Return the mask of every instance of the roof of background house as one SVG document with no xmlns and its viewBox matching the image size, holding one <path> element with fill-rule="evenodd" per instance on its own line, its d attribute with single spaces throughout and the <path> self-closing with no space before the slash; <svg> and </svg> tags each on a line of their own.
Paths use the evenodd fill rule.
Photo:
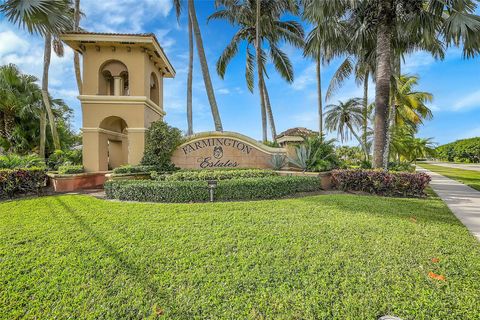
<svg viewBox="0 0 480 320">
<path fill-rule="evenodd" d="M 314 135 L 318 135 L 318 132 L 302 127 L 294 127 L 296 128 L 291 128 L 284 131 L 277 135 L 277 138 L 280 138 L 286 136 L 298 136 L 302 137 Z"/>
</svg>

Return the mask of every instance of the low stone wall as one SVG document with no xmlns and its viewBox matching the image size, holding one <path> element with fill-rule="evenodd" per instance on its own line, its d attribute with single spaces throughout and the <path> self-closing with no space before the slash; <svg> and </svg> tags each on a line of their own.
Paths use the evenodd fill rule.
<svg viewBox="0 0 480 320">
<path fill-rule="evenodd" d="M 321 186 L 323 190 L 331 190 L 332 188 L 332 180 L 331 173 L 330 171 L 324 172 L 313 172 L 291 171 L 275 171 L 279 173 L 279 175 L 286 176 L 316 176 L 320 177 L 321 182 Z"/>
<path fill-rule="evenodd" d="M 96 172 L 94 173 L 68 174 L 62 174 L 48 173 L 49 181 L 53 187 L 55 192 L 69 192 L 77 190 L 103 187 L 105 180 L 105 176 L 107 172 Z"/>
</svg>

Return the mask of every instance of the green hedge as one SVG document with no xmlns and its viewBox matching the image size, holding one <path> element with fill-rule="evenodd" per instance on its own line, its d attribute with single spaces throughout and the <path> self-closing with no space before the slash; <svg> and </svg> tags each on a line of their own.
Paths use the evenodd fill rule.
<svg viewBox="0 0 480 320">
<path fill-rule="evenodd" d="M 10 197 L 11 198 L 20 193 L 31 193 L 33 192 L 38 194 L 40 190 L 44 185 L 47 177 L 45 168 L 39 167 L 30 167 L 32 168 L 14 169 L 0 169 L 0 198 Z"/>
<path fill-rule="evenodd" d="M 105 185 L 105 191 L 108 198 L 113 199 L 132 201 L 165 202 L 201 202 L 209 200 L 209 190 L 205 181 L 123 181 L 108 181 Z M 244 178 L 218 181 L 218 184 L 215 190 L 215 201 L 267 199 L 274 199 L 301 192 L 308 192 L 320 190 L 320 181 L 317 177 L 271 176 L 273 177 L 253 178 Z"/>
<path fill-rule="evenodd" d="M 152 172 L 157 171 L 158 167 L 153 165 L 123 165 L 125 166 L 118 167 L 114 169 L 113 168 L 113 173 L 116 174 L 121 174 L 140 173 L 148 173 Z"/>
<path fill-rule="evenodd" d="M 440 146 L 436 149 L 437 157 L 441 160 L 445 161 L 449 161 L 473 163 L 480 163 L 480 137 L 476 137 L 478 138 L 473 138 L 460 140 L 444 145 Z"/>
<path fill-rule="evenodd" d="M 171 173 L 172 174 L 154 175 L 153 176 L 156 180 L 177 181 L 195 181 L 218 180 L 227 180 L 239 178 L 258 178 L 265 177 L 278 176 L 278 173 L 272 170 L 254 169 L 223 169 L 219 170 L 183 170 Z"/>
<path fill-rule="evenodd" d="M 66 164 L 68 165 L 62 165 L 58 167 L 58 173 L 61 174 L 79 174 L 84 172 L 84 169 L 82 165 L 70 165 Z"/>
</svg>

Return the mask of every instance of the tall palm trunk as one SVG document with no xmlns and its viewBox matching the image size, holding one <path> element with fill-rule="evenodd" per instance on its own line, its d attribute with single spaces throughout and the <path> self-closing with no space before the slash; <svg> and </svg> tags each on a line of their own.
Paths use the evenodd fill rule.
<svg viewBox="0 0 480 320">
<path fill-rule="evenodd" d="M 255 42 L 256 56 L 256 60 L 258 79 L 258 83 L 259 93 L 261 108 L 262 132 L 262 140 L 264 143 L 267 142 L 267 126 L 266 109 L 264 95 L 264 86 L 262 81 L 263 77 L 263 65 L 261 57 L 261 52 L 260 47 L 261 49 L 260 32 L 260 27 L 261 5 L 260 7 L 261 0 L 256 0 L 256 37 Z"/>
<path fill-rule="evenodd" d="M 192 20 L 190 17 L 190 10 L 189 9 L 188 20 L 188 32 L 189 54 L 188 68 L 187 85 L 187 124 L 188 128 L 187 132 L 188 136 L 193 134 L 193 130 L 192 107 L 192 93 L 193 71 L 193 31 Z"/>
<path fill-rule="evenodd" d="M 13 112 L 11 111 L 9 112 L 5 112 L 3 115 L 4 123 L 4 127 L 5 137 L 8 142 L 11 143 L 12 135 L 13 137 L 13 132 L 15 128 L 15 117 Z"/>
<path fill-rule="evenodd" d="M 194 4 L 194 0 L 188 0 L 190 16 L 192 23 L 198 53 L 202 71 L 203 77 L 212 114 L 215 126 L 215 131 L 223 131 L 223 128 L 218 109 L 214 93 L 207 62 L 206 58 L 201 34 L 197 18 Z"/>
<path fill-rule="evenodd" d="M 40 113 L 40 134 L 39 151 L 39 155 L 41 159 L 45 159 L 45 151 L 46 137 L 47 117 L 45 110 L 41 110 Z"/>
<path fill-rule="evenodd" d="M 390 106 L 388 120 L 388 125 L 387 142 L 385 150 L 383 163 L 385 168 L 389 167 L 388 166 L 388 162 L 390 157 L 390 144 L 393 139 L 394 132 L 396 119 L 396 101 L 395 97 L 396 93 L 396 86 L 393 82 L 397 80 L 392 80 L 391 89 Z M 392 54 L 392 69 L 395 76 L 399 78 L 401 70 L 400 71 L 401 66 L 400 55 L 396 55 Z"/>
<path fill-rule="evenodd" d="M 74 51 L 74 67 L 76 80 L 79 93 L 80 94 L 82 94 L 82 89 L 83 87 L 81 74 L 79 53 L 76 51 Z M 78 31 L 79 27 L 80 17 L 80 0 L 75 0 L 74 9 L 74 31 Z"/>
<path fill-rule="evenodd" d="M 56 126 L 55 120 L 51 106 L 48 91 L 48 78 L 49 70 L 51 55 L 51 44 L 52 38 L 50 33 L 45 36 L 44 59 L 43 73 L 42 82 L 42 96 L 46 112 L 47 112 L 48 118 L 50 125 L 54 147 L 56 150 L 60 149 L 60 142 Z"/>
<path fill-rule="evenodd" d="M 5 121 L 4 112 L 0 111 L 0 138 L 6 139 L 5 126 Z"/>
<path fill-rule="evenodd" d="M 268 118 L 268 122 L 270 123 L 270 127 L 272 136 L 272 141 L 276 142 L 276 127 L 274 118 L 272 110 L 268 92 L 263 75 L 262 76 L 262 80 L 264 91 L 264 93 L 265 105 Z"/>
<path fill-rule="evenodd" d="M 387 142 L 388 122 L 388 111 L 390 91 L 391 67 L 391 42 L 393 18 L 393 8 L 391 0 L 379 1 L 379 7 L 376 50 L 377 57 L 376 68 L 375 123 L 373 165 L 374 168 L 384 168 L 384 163 L 383 158 Z"/>
<path fill-rule="evenodd" d="M 318 53 L 316 59 L 316 69 L 317 83 L 318 103 L 318 109 L 319 133 L 320 139 L 323 139 L 323 101 L 322 97 L 321 80 L 321 60 L 320 53 Z"/>
<path fill-rule="evenodd" d="M 368 85 L 369 77 L 369 72 L 368 70 L 365 74 L 364 80 L 363 105 L 363 122 L 362 126 L 363 128 L 363 132 L 362 136 L 363 144 L 366 148 L 367 144 L 367 140 L 368 120 L 368 89 L 369 83 Z M 366 160 L 368 161 L 369 157 L 368 152 L 367 152 L 365 161 Z"/>
</svg>

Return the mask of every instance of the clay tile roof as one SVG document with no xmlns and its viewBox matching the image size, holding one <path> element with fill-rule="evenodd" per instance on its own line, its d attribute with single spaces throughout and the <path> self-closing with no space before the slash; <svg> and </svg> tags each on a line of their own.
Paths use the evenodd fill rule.
<svg viewBox="0 0 480 320">
<path fill-rule="evenodd" d="M 277 135 L 277 139 L 278 138 L 285 136 L 299 136 L 304 137 L 312 135 L 316 135 L 319 133 L 312 130 L 302 127 L 294 127 L 296 128 L 291 128 L 284 131 Z"/>
<path fill-rule="evenodd" d="M 85 34 L 98 35 L 102 35 L 129 36 L 133 36 L 148 37 L 150 36 L 155 37 L 155 34 L 151 33 L 115 33 L 99 32 L 79 31 L 68 31 L 69 34 Z"/>
</svg>

